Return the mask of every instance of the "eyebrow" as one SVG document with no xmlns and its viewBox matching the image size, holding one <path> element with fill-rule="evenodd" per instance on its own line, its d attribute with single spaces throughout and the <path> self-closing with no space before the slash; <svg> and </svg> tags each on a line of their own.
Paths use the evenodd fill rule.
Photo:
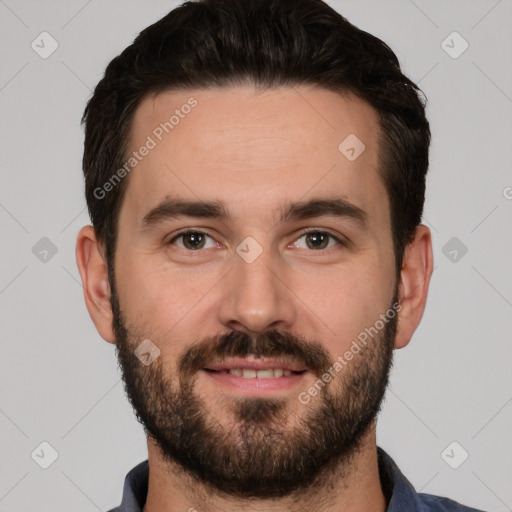
<svg viewBox="0 0 512 512">
<path fill-rule="evenodd" d="M 329 197 L 327 198 L 313 198 L 309 200 L 296 202 L 289 202 L 282 208 L 279 223 L 294 220 L 301 220 L 326 216 L 342 218 L 352 221 L 362 229 L 368 229 L 368 214 L 364 210 L 341 197 Z M 220 201 L 200 201 L 181 199 L 172 199 L 166 198 L 144 216 L 138 230 L 146 230 L 168 220 L 184 217 L 206 218 L 229 222 L 233 218 L 225 204 Z"/>
</svg>

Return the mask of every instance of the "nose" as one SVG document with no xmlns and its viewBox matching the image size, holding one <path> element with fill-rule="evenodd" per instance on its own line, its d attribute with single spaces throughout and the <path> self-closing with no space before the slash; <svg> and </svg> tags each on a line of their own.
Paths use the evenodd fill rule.
<svg viewBox="0 0 512 512">
<path fill-rule="evenodd" d="M 293 286 L 290 282 L 290 267 L 280 260 L 278 256 L 264 249 L 262 253 L 252 262 L 243 258 L 238 253 L 234 255 L 234 268 L 226 275 L 227 284 L 224 288 L 218 306 L 219 321 L 229 329 L 246 331 L 249 335 L 257 335 L 268 330 L 276 329 L 290 331 L 297 317 L 297 301 L 292 290 Z"/>
</svg>

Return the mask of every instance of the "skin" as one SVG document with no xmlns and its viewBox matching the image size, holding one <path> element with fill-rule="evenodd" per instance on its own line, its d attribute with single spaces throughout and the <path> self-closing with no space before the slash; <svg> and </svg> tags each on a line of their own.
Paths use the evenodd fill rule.
<svg viewBox="0 0 512 512">
<path fill-rule="evenodd" d="M 390 307 L 396 283 L 388 197 L 379 171 L 378 120 L 373 108 L 358 98 L 311 87 L 286 87 L 258 92 L 250 85 L 223 89 L 193 90 L 161 93 L 143 100 L 136 111 L 129 146 L 139 148 L 154 129 L 192 96 L 199 104 L 132 170 L 120 215 L 115 270 L 117 290 L 125 320 L 145 337 L 155 341 L 161 351 L 159 362 L 172 380 L 179 356 L 197 340 L 238 329 L 256 335 L 273 328 L 318 340 L 333 360 L 347 351 L 353 339 Z M 156 443 L 148 436 L 149 490 L 144 512 L 188 510 L 192 505 L 196 510 L 253 511 L 316 510 L 385 511 L 386 505 L 378 475 L 375 424 L 365 436 L 349 472 L 333 473 L 333 483 L 324 492 L 323 504 L 305 499 L 299 506 L 288 498 L 242 502 L 228 496 L 201 493 L 200 485 L 192 489 L 186 474 L 165 464 Z M 419 225 L 412 242 L 406 249 L 398 288 L 401 306 L 394 348 L 407 346 L 424 313 L 433 263 L 431 235 L 427 226 Z M 76 253 L 87 309 L 100 335 L 109 343 L 115 343 L 107 268 L 102 244 L 98 242 L 92 226 L 84 226 L 77 236 Z M 234 216 L 231 223 L 211 219 L 181 218 L 167 221 L 147 231 L 138 229 L 144 215 L 166 197 L 224 201 Z M 325 217 L 278 223 L 278 216 L 285 202 L 340 195 L 368 213 L 368 229 L 364 231 L 347 219 Z M 210 415 L 226 428 L 232 426 L 231 404 L 236 394 L 198 373 L 195 378 L 196 391 Z M 306 391 L 318 377 L 306 372 L 299 386 L 275 396 L 288 397 L 288 429 L 297 423 L 307 410 L 296 398 L 299 391 Z M 347 247 L 330 241 L 332 249 L 316 250 L 308 246 L 301 230 L 310 227 L 349 239 Z M 165 244 L 183 228 L 195 228 L 212 237 L 201 252 L 185 250 L 183 238 L 172 245 Z M 365 143 L 365 152 L 351 162 L 337 148 L 350 133 Z M 264 250 L 250 265 L 237 254 L 236 247 L 250 235 Z"/>
</svg>

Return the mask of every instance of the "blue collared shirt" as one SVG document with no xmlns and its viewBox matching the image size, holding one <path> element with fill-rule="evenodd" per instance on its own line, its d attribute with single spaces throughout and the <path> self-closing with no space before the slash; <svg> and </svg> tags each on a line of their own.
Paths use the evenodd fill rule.
<svg viewBox="0 0 512 512">
<path fill-rule="evenodd" d="M 384 494 L 388 497 L 389 503 L 386 512 L 481 512 L 483 511 L 462 505 L 448 498 L 422 493 L 417 493 L 412 485 L 402 473 L 391 457 L 381 448 L 377 446 L 380 479 Z M 146 501 L 148 489 L 149 468 L 148 459 L 137 465 L 126 475 L 121 505 L 107 512 L 141 512 Z"/>
</svg>

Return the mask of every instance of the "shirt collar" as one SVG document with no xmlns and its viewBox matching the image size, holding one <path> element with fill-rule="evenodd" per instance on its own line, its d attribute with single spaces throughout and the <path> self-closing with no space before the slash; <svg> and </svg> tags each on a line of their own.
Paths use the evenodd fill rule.
<svg viewBox="0 0 512 512">
<path fill-rule="evenodd" d="M 124 483 L 122 501 L 120 507 L 108 512 L 141 512 L 146 501 L 148 491 L 149 475 L 149 463 L 147 459 L 137 465 L 126 475 Z"/>
<path fill-rule="evenodd" d="M 387 500 L 388 506 L 385 512 L 414 512 L 422 510 L 421 502 L 418 495 L 413 486 L 400 470 L 392 458 L 381 448 L 377 446 L 379 473 L 382 488 Z"/>
</svg>

